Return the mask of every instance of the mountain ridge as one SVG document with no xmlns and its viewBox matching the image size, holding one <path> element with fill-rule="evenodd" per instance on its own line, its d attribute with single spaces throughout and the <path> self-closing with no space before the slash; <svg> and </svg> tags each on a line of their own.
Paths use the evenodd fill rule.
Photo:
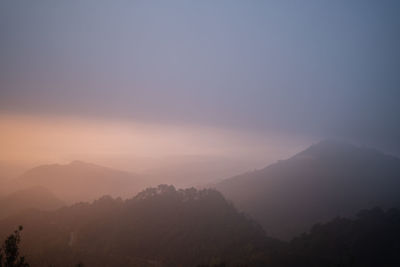
<svg viewBox="0 0 400 267">
<path fill-rule="evenodd" d="M 59 197 L 68 203 L 93 200 L 106 194 L 109 194 L 115 197 L 119 196 L 124 197 L 130 196 L 138 192 L 142 189 L 146 187 L 146 181 L 142 178 L 132 173 L 81 161 L 76 160 L 66 164 L 48 164 L 35 167 L 25 172 L 13 181 L 21 188 L 37 185 L 47 187 Z"/>
<path fill-rule="evenodd" d="M 286 160 L 281 160 L 262 169 L 228 178 L 212 187 L 220 191 L 241 210 L 249 214 L 262 225 L 269 235 L 287 240 L 295 235 L 308 230 L 312 223 L 318 221 L 325 221 L 339 215 L 350 216 L 360 209 L 376 206 L 384 206 L 399 205 L 400 171 L 400 159 L 393 156 L 384 154 L 374 149 L 362 148 L 346 143 L 328 140 L 319 142 L 300 152 Z M 297 218 L 298 226 L 290 222 Z M 275 209 L 280 210 L 278 214 Z"/>
<path fill-rule="evenodd" d="M 25 189 L 19 190 L 1 197 L 0 198 L 0 219 L 22 212 L 27 209 L 48 210 L 55 210 L 65 205 L 65 203 L 54 195 L 51 191 L 44 187 L 40 186 L 34 186 Z"/>
</svg>

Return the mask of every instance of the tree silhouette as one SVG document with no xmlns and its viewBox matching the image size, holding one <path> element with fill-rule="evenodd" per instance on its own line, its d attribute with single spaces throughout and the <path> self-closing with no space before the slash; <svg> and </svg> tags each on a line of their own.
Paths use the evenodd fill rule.
<svg viewBox="0 0 400 267">
<path fill-rule="evenodd" d="M 23 229 L 23 227 L 19 226 L 17 230 L 14 231 L 5 241 L 3 245 L 0 249 L 0 267 L 29 267 L 29 263 L 25 262 L 25 257 L 19 255 L 19 244 L 21 240 L 20 233 Z"/>
</svg>

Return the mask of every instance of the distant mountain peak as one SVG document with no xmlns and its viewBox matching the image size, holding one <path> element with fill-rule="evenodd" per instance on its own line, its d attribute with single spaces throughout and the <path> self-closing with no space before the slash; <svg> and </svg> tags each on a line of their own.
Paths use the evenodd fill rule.
<svg viewBox="0 0 400 267">
<path fill-rule="evenodd" d="M 323 152 L 341 149 L 342 150 L 356 149 L 357 147 L 351 143 L 336 139 L 325 139 L 311 145 L 309 148 L 302 152 L 313 151 L 317 151 L 315 150 L 321 151 L 325 151 Z"/>
<path fill-rule="evenodd" d="M 90 163 L 89 163 L 79 160 L 75 160 L 71 161 L 68 165 L 94 165 Z"/>
<path fill-rule="evenodd" d="M 327 157 L 332 158 L 336 158 L 354 156 L 388 156 L 381 151 L 369 147 L 356 145 L 349 142 L 337 139 L 325 139 L 317 143 L 313 144 L 308 148 L 292 157 L 297 158 L 303 157 L 310 158 L 323 158 Z"/>
<path fill-rule="evenodd" d="M 99 165 L 94 163 L 84 161 L 80 160 L 74 160 L 69 163 L 64 165 L 60 165 L 60 166 L 67 167 L 83 168 L 92 169 L 113 169 L 108 167 Z M 118 171 L 120 170 L 116 170 L 114 171 Z"/>
<path fill-rule="evenodd" d="M 29 187 L 35 185 L 43 186 L 49 189 L 62 199 L 68 203 L 83 201 L 91 201 L 103 195 L 108 194 L 115 197 L 130 197 L 145 187 L 146 181 L 135 174 L 78 160 L 65 164 L 58 164 L 42 165 L 34 168 L 27 171 L 18 178 L 18 183 L 23 187 Z"/>
</svg>

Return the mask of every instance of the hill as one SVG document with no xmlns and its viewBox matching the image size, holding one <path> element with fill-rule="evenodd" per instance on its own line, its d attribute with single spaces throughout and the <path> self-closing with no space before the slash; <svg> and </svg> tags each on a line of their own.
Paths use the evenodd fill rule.
<svg viewBox="0 0 400 267">
<path fill-rule="evenodd" d="M 323 222 L 338 216 L 351 216 L 361 209 L 377 206 L 386 207 L 394 207 L 400 205 L 400 160 L 392 156 L 386 155 L 375 150 L 357 147 L 352 145 L 328 140 L 316 144 L 287 160 L 282 160 L 263 169 L 233 177 L 216 184 L 215 188 L 220 191 L 241 210 L 249 214 L 264 227 L 268 235 L 288 240 L 294 236 L 308 230 L 316 222 Z"/>
<path fill-rule="evenodd" d="M 233 265 L 255 262 L 259 256 L 272 253 L 280 246 L 281 242 L 265 237 L 262 228 L 237 211 L 219 192 L 208 189 L 198 191 L 194 189 L 177 190 L 172 186 L 162 185 L 155 188 L 149 188 L 130 199 L 124 201 L 106 196 L 90 204 L 82 203 L 51 212 L 31 211 L 0 221 L 0 226 L 2 237 L 13 230 L 16 225 L 24 225 L 23 252 L 32 266 L 47 266 L 51 264 L 58 266 L 70 266 L 81 261 L 87 266 L 192 266 L 230 261 Z"/>
<path fill-rule="evenodd" d="M 3 196 L 13 192 L 17 189 L 14 185 L 10 185 L 10 180 L 22 174 L 25 170 L 30 169 L 25 164 L 18 162 L 2 160 L 0 160 L 0 196 Z"/>
<path fill-rule="evenodd" d="M 327 266 L 358 267 L 368 267 L 383 266 L 392 267 L 399 266 L 400 262 L 400 255 L 398 252 L 400 248 L 400 211 L 397 209 L 392 209 L 385 211 L 379 208 L 360 211 L 354 219 L 344 218 L 338 217 L 326 223 L 314 225 L 309 233 L 305 233 L 291 241 L 289 245 L 275 262 L 280 263 L 276 266 L 286 266 L 290 267 L 303 266 Z"/>
<path fill-rule="evenodd" d="M 48 188 L 64 201 L 71 203 L 82 201 L 92 201 L 106 194 L 117 197 L 128 197 L 134 195 L 145 187 L 145 181 L 134 174 L 80 161 L 74 161 L 69 164 L 63 165 L 56 164 L 48 165 L 43 165 L 29 170 L 15 180 L 22 188 L 33 186 L 40 186 Z"/>
<path fill-rule="evenodd" d="M 37 187 L 33 187 L 15 192 L 2 197 L 0 197 L 0 219 L 8 216 L 13 215 L 28 209 L 49 210 L 54 210 L 63 206 L 64 206 L 64 203 L 48 190 L 46 188 L 35 186 Z"/>
</svg>

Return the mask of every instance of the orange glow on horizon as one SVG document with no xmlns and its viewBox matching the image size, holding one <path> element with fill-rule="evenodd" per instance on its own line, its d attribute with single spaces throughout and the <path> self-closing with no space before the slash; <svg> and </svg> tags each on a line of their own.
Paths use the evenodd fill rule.
<svg viewBox="0 0 400 267">
<path fill-rule="evenodd" d="M 295 150 L 300 149 L 299 145 L 293 146 L 294 142 L 285 141 L 281 135 L 263 136 L 226 129 L 188 125 L 173 125 L 142 123 L 127 121 L 88 119 L 65 117 L 10 115 L 0 115 L 0 144 L 2 148 L 0 152 L 0 160 L 9 161 L 22 161 L 42 163 L 65 163 L 76 159 L 94 161 L 102 157 L 122 156 L 157 158 L 175 155 L 209 155 L 225 157 L 260 158 L 265 161 L 275 158 L 279 159 L 291 154 Z M 278 139 L 281 144 L 286 142 L 287 146 L 276 145 Z"/>
</svg>

